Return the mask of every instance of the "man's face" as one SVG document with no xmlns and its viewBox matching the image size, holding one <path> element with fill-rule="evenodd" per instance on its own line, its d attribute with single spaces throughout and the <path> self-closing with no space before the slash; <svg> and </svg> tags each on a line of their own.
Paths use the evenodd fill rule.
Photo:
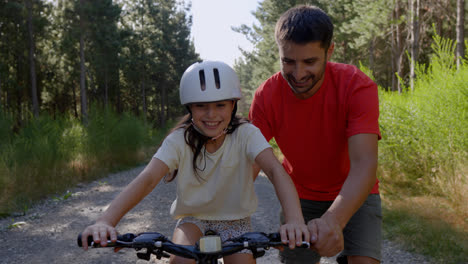
<svg viewBox="0 0 468 264">
<path fill-rule="evenodd" d="M 327 51 L 321 47 L 320 42 L 310 42 L 306 44 L 298 44 L 287 40 L 286 42 L 279 44 L 279 51 L 281 68 L 281 72 L 284 78 L 286 79 L 296 96 L 301 99 L 306 99 L 312 96 L 320 87 L 323 82 L 326 64 L 330 57 L 333 51 L 333 43 Z"/>
</svg>

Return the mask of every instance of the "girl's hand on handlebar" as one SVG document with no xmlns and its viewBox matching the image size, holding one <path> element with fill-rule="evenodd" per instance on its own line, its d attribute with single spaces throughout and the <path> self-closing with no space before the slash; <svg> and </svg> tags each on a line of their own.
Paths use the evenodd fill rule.
<svg viewBox="0 0 468 264">
<path fill-rule="evenodd" d="M 310 240 L 310 235 L 307 227 L 308 226 L 303 223 L 299 223 L 289 222 L 280 227 L 280 231 L 281 239 L 284 244 L 288 244 L 290 249 L 293 249 L 297 246 L 301 246 L 303 241 L 305 242 L 309 242 Z"/>
<path fill-rule="evenodd" d="M 111 242 L 116 242 L 117 238 L 117 233 L 114 227 L 106 223 L 102 222 L 97 222 L 93 225 L 91 225 L 86 228 L 82 233 L 82 237 L 83 249 L 87 250 L 88 246 L 87 242 L 87 238 L 92 235 L 94 243 L 100 243 L 101 246 L 104 247 L 107 245 L 108 240 L 113 241 Z"/>
</svg>

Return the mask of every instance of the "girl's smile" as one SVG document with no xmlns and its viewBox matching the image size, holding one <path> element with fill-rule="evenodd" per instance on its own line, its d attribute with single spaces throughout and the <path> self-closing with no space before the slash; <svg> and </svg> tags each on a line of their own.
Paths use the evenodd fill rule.
<svg viewBox="0 0 468 264">
<path fill-rule="evenodd" d="M 189 106 L 192 112 L 193 123 L 199 131 L 206 136 L 211 137 L 215 137 L 223 133 L 223 132 L 228 126 L 231 120 L 232 112 L 234 108 L 234 102 L 231 100 L 226 100 L 222 101 L 203 103 L 194 103 Z"/>
</svg>

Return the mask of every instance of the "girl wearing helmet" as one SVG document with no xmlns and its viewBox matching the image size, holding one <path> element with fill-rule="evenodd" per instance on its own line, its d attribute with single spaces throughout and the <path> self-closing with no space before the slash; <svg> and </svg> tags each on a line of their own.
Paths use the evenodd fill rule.
<svg viewBox="0 0 468 264">
<path fill-rule="evenodd" d="M 171 207 L 171 216 L 178 220 L 172 239 L 177 244 L 194 245 L 207 230 L 213 230 L 220 234 L 222 241 L 251 231 L 250 216 L 256 211 L 257 199 L 254 190 L 253 165 L 257 164 L 266 174 L 274 186 L 286 218 L 286 223 L 279 228 L 283 242 L 289 241 L 290 249 L 303 240 L 309 242 L 309 234 L 301 213 L 298 195 L 290 178 L 274 155 L 271 147 L 258 129 L 246 120 L 236 116 L 237 102 L 241 97 L 240 85 L 236 73 L 226 63 L 213 61 L 192 64 L 183 74 L 180 84 L 180 95 L 181 103 L 186 106 L 189 112 L 164 140 L 157 152 L 144 170 L 112 202 L 95 224 L 87 227 L 81 235 L 85 238 L 92 235 L 95 242 L 105 245 L 109 236 L 113 242 L 117 239 L 115 227 L 122 217 L 152 191 L 165 175 L 171 174 L 167 181 L 175 180 L 177 184 L 177 196 Z M 256 263 L 253 257 L 247 251 L 224 257 L 225 263 Z M 170 263 L 193 263 L 193 261 L 172 255 Z M 82 247 L 87 250 L 86 238 Z"/>
</svg>

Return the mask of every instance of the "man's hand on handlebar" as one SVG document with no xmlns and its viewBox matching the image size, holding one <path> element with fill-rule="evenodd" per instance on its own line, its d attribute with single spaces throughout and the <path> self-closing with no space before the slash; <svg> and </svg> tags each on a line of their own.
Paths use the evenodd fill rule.
<svg viewBox="0 0 468 264">
<path fill-rule="evenodd" d="M 310 232 L 311 238 L 311 248 L 318 252 L 322 256 L 331 257 L 337 254 L 344 249 L 343 231 L 335 218 L 325 215 L 320 218 L 313 219 L 308 222 L 308 227 Z"/>
<path fill-rule="evenodd" d="M 96 223 L 87 227 L 82 233 L 82 237 L 86 238 L 90 236 L 93 238 L 94 243 L 99 243 L 103 247 L 107 246 L 108 241 L 115 242 L 117 241 L 117 233 L 114 227 L 111 225 L 104 222 L 96 222 Z M 83 249 L 86 250 L 88 249 L 88 243 L 87 239 L 83 239 Z M 116 248 L 115 250 L 116 252 L 121 249 L 120 248 Z"/>
</svg>

